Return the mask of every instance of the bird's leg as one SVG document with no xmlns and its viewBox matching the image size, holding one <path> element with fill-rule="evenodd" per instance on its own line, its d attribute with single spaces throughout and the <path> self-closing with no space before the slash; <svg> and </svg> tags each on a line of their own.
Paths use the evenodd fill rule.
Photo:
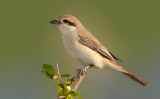
<svg viewBox="0 0 160 99">
<path fill-rule="evenodd" d="M 87 69 L 91 66 L 86 66 L 82 68 L 80 72 L 81 75 L 86 75 L 87 73 Z"/>
</svg>

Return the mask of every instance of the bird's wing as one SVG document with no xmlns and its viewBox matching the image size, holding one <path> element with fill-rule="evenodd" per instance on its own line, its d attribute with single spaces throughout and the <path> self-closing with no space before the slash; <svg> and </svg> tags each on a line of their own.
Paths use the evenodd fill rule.
<svg viewBox="0 0 160 99">
<path fill-rule="evenodd" d="M 79 42 L 84 45 L 88 47 L 97 52 L 104 57 L 115 62 L 117 61 L 114 61 L 119 59 L 117 58 L 107 50 L 108 49 L 104 47 L 92 34 L 88 34 L 88 35 L 92 35 L 93 36 L 89 36 L 80 34 L 78 35 L 79 39 Z"/>
<path fill-rule="evenodd" d="M 117 60 L 121 62 L 124 62 L 122 60 L 118 58 L 113 54 L 109 51 L 109 52 L 115 60 Z"/>
</svg>

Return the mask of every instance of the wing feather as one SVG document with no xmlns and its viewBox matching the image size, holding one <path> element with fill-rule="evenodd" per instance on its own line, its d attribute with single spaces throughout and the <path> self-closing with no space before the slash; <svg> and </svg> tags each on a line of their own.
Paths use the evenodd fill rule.
<svg viewBox="0 0 160 99">
<path fill-rule="evenodd" d="M 88 47 L 97 52 L 104 57 L 115 62 L 117 62 L 114 60 L 119 58 L 116 58 L 114 59 L 115 56 L 111 56 L 114 55 L 110 53 L 96 38 L 90 38 L 86 36 L 81 35 L 77 36 L 79 37 L 79 42 Z"/>
</svg>

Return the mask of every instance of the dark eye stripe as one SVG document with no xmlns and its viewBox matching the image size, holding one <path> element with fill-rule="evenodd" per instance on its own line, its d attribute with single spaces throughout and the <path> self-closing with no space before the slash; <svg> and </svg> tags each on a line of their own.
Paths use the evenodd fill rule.
<svg viewBox="0 0 160 99">
<path fill-rule="evenodd" d="M 69 24 L 67 25 L 76 26 L 76 24 L 72 22 L 68 21 L 70 20 L 64 19 L 63 22 Z"/>
<path fill-rule="evenodd" d="M 68 23 L 69 21 L 65 19 L 63 21 L 64 23 Z"/>
<path fill-rule="evenodd" d="M 72 26 L 76 26 L 76 24 L 69 21 L 68 24 Z"/>
</svg>

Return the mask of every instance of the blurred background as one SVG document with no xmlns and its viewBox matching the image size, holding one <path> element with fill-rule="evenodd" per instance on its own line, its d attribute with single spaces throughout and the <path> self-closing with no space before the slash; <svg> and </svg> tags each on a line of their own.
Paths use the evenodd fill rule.
<svg viewBox="0 0 160 99">
<path fill-rule="evenodd" d="M 55 88 L 58 81 L 54 81 L 47 78 L 43 75 L 41 73 L 42 64 L 51 64 L 55 66 L 58 61 L 59 64 L 60 72 L 65 73 L 75 74 L 75 69 L 82 67 L 80 64 L 72 59 L 65 50 L 61 38 L 61 34 L 57 26 L 50 24 L 49 21 L 55 19 L 59 16 L 65 14 L 71 14 L 77 17 L 88 30 L 92 32 L 100 41 L 106 47 L 114 54 L 123 61 L 120 65 L 151 83 L 151 85 L 144 87 L 134 82 L 118 72 L 113 70 L 104 70 L 90 69 L 87 75 L 81 84 L 77 92 L 81 93 L 83 99 L 160 99 L 160 77 L 160 62 L 159 64 L 160 56 L 160 12 L 159 0 L 121 0 L 100 0 L 102 1 L 90 0 L 85 1 L 79 0 L 27 0 L 1 0 L 0 7 L 0 84 L 0 99 L 56 99 L 57 95 Z"/>
</svg>

